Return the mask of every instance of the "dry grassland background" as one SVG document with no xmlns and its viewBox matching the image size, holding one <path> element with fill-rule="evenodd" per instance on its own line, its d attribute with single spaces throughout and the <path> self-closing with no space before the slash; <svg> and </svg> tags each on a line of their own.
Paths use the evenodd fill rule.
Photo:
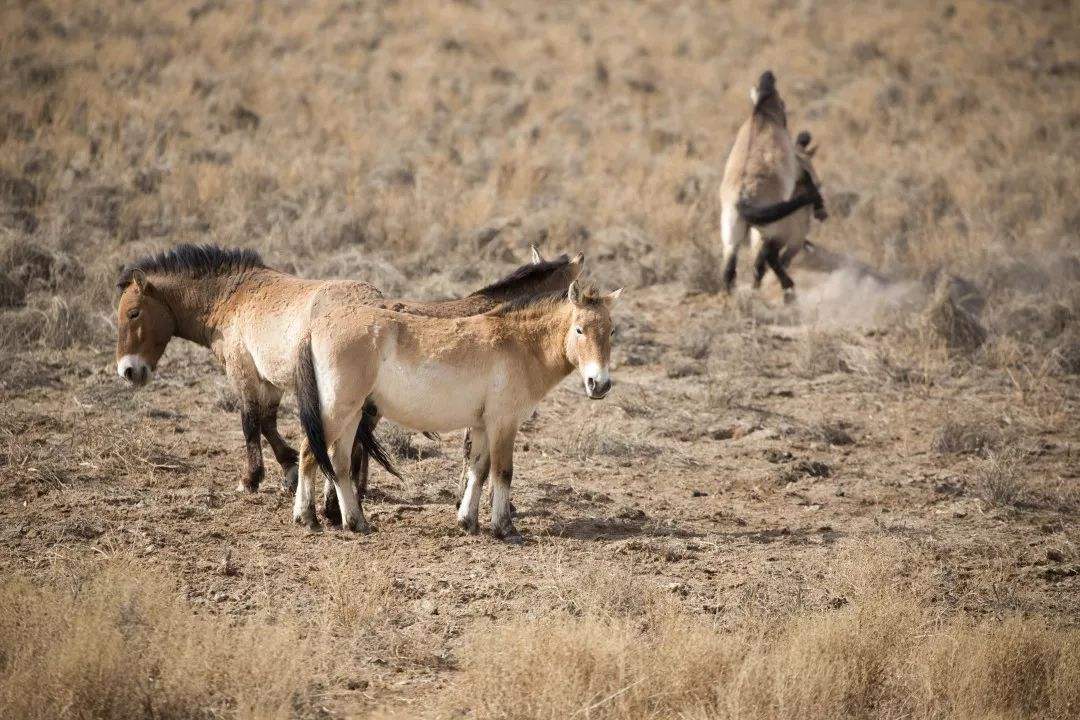
<svg viewBox="0 0 1080 720">
<path fill-rule="evenodd" d="M 1080 6 L 1072 2 L 402 2 L 13 2 L 0 6 L 0 717 L 10 718 L 417 717 L 448 718 L 1071 718 L 1080 716 L 1080 429 Z M 270 265 L 308 276 L 364 278 L 390 294 L 432 299 L 468 292 L 525 261 L 531 243 L 550 255 L 583 250 L 595 282 L 628 288 L 616 319 L 615 390 L 604 403 L 586 403 L 575 380 L 557 388 L 519 435 L 514 489 L 524 547 L 460 535 L 453 525 L 460 435 L 434 441 L 385 425 L 406 480 L 373 475 L 372 536 L 295 528 L 275 465 L 258 495 L 232 493 L 245 461 L 235 401 L 206 351 L 174 342 L 150 387 L 133 393 L 114 375 L 114 279 L 122 263 L 183 241 L 258 248 Z M 747 88 L 764 68 L 776 71 L 793 129 L 813 132 L 830 218 L 811 237 L 850 266 L 824 272 L 820 254 L 795 261 L 799 303 L 784 307 L 773 277 L 755 294 L 744 266 L 735 298 L 718 296 L 716 191 L 729 144 L 748 109 Z M 296 418 L 286 407 L 281 426 L 296 445 Z M 884 285 L 853 268 L 882 272 Z"/>
</svg>

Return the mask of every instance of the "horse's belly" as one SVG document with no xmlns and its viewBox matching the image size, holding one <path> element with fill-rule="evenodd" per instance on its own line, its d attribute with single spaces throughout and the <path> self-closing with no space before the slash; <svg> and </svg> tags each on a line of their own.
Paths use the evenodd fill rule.
<svg viewBox="0 0 1080 720">
<path fill-rule="evenodd" d="M 471 372 L 432 361 L 410 367 L 391 358 L 381 363 L 372 397 L 382 416 L 404 426 L 420 431 L 443 432 L 475 425 L 481 415 L 489 379 L 483 373 Z"/>
</svg>

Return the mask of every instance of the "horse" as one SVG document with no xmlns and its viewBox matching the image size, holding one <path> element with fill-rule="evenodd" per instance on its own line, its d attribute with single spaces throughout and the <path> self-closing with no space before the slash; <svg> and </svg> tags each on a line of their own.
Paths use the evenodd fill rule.
<svg viewBox="0 0 1080 720">
<path fill-rule="evenodd" d="M 785 289 L 794 285 L 786 271 L 795 256 L 805 247 L 812 245 L 807 238 L 811 228 L 812 219 L 823 221 L 828 218 L 824 207 L 812 210 L 810 206 L 804 206 L 781 220 L 760 228 L 758 233 L 752 233 L 752 239 L 757 243 L 755 265 L 754 288 L 759 289 L 768 263 Z M 800 168 L 800 173 L 793 193 L 798 196 L 810 193 L 822 185 L 814 169 L 812 160 L 817 150 L 817 146 L 811 146 L 812 136 L 808 131 L 801 131 L 795 139 L 796 158 Z"/>
<path fill-rule="evenodd" d="M 544 290 L 564 288 L 582 272 L 583 255 L 546 261 L 533 248 L 533 262 L 516 269 L 512 274 L 461 299 L 437 302 L 386 300 L 375 286 L 365 282 L 334 280 L 304 280 L 268 268 L 253 250 L 226 250 L 212 246 L 181 245 L 173 249 L 132 262 L 120 272 L 116 356 L 118 374 L 135 387 L 149 382 L 171 338 L 176 336 L 211 349 L 241 400 L 241 419 L 249 467 L 237 490 L 256 491 L 264 476 L 260 433 L 269 443 L 282 470 L 285 489 L 291 492 L 296 484 L 298 453 L 284 441 L 277 429 L 277 413 L 283 392 L 292 384 L 296 354 L 296 336 L 291 329 L 321 291 L 330 290 L 357 303 L 380 303 L 421 314 L 468 314 L 487 311 L 502 302 Z"/>
<path fill-rule="evenodd" d="M 458 525 L 471 534 L 479 531 L 478 514 L 481 489 L 490 471 L 493 475 L 491 529 L 495 537 L 512 542 L 522 541 L 511 519 L 510 502 L 514 439 L 519 426 L 551 389 L 576 368 L 589 398 L 602 400 L 612 387 L 609 366 L 613 331 L 611 308 L 622 289 L 603 295 L 590 288 L 583 290 L 575 279 L 566 290 L 514 300 L 482 315 L 449 319 L 417 316 L 379 308 L 328 292 L 315 301 L 301 342 L 295 382 L 301 424 L 305 432 L 293 516 L 297 524 L 314 524 L 313 482 L 317 466 L 335 487 L 347 528 L 366 530 L 363 509 L 348 479 L 354 437 L 362 424 L 363 407 L 370 398 L 384 417 L 418 431 L 442 432 L 468 427 L 472 439 L 467 484 L 457 515 Z"/>
<path fill-rule="evenodd" d="M 746 239 L 748 233 L 754 236 L 754 245 L 761 246 L 761 236 L 768 236 L 770 225 L 809 205 L 813 207 L 817 218 L 825 219 L 824 202 L 815 183 L 796 195 L 794 191 L 802 172 L 795 145 L 787 128 L 786 108 L 777 88 L 774 73 L 765 71 L 751 90 L 752 113 L 740 128 L 726 163 L 720 189 L 721 213 L 721 235 L 725 289 L 729 294 L 734 287 L 738 251 Z M 782 267 L 776 253 L 767 253 L 762 259 L 774 270 L 785 292 L 785 298 L 790 300 L 794 285 Z"/>
</svg>

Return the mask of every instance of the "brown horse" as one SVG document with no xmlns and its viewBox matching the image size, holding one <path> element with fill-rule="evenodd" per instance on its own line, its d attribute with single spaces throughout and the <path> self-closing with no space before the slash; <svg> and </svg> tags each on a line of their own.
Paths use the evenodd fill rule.
<svg viewBox="0 0 1080 720">
<path fill-rule="evenodd" d="M 796 185 L 803 172 L 795 146 L 787 127 L 786 107 L 776 86 L 776 79 L 771 71 L 765 71 L 751 90 L 752 113 L 740 128 L 726 163 L 720 189 L 721 211 L 721 234 L 725 288 L 729 293 L 733 290 L 736 274 L 737 253 L 749 234 L 754 236 L 755 245 L 761 246 L 761 236 L 769 236 L 769 226 L 807 206 L 812 206 L 819 219 L 824 219 L 824 202 L 815 184 L 796 194 Z M 788 297 L 794 286 L 775 254 L 766 254 L 763 258 L 776 273 Z"/>
<path fill-rule="evenodd" d="M 789 290 L 794 285 L 786 271 L 795 256 L 810 243 L 807 239 L 814 218 L 823 221 L 828 218 L 824 207 L 813 209 L 809 206 L 805 206 L 780 220 L 761 228 L 755 233 L 751 233 L 752 242 L 757 242 L 754 284 L 755 289 L 760 287 L 767 265 L 771 267 L 784 288 Z M 822 186 L 811 161 L 817 150 L 817 146 L 811 146 L 812 138 L 810 132 L 802 131 L 795 140 L 795 151 L 800 170 L 799 177 L 795 185 L 794 195 L 798 197 L 810 194 Z"/>
<path fill-rule="evenodd" d="M 414 430 L 439 432 L 468 427 L 472 438 L 468 484 L 458 511 L 458 523 L 468 531 L 476 532 L 480 492 L 489 470 L 494 474 L 491 527 L 497 538 L 520 540 L 509 513 L 514 438 L 520 424 L 555 385 L 577 368 L 589 398 L 602 399 L 611 387 L 609 368 L 612 327 L 610 308 L 621 290 L 605 295 L 580 290 L 575 280 L 566 291 L 513 301 L 483 315 L 449 319 L 421 317 L 374 307 L 354 300 L 349 293 L 325 293 L 312 304 L 297 364 L 296 389 L 301 422 L 307 438 L 301 452 L 301 468 L 294 509 L 294 521 L 311 524 L 315 519 L 312 489 L 316 463 L 335 486 L 347 528 L 365 530 L 364 513 L 349 479 L 353 444 L 362 423 L 364 403 L 375 402 L 383 416 Z"/>
<path fill-rule="evenodd" d="M 287 491 L 295 487 L 298 455 L 277 432 L 277 413 L 283 391 L 292 384 L 298 338 L 295 327 L 306 322 L 298 318 L 325 292 L 358 303 L 380 303 L 423 314 L 481 313 L 513 298 L 548 289 L 564 288 L 580 274 L 584 257 L 562 257 L 547 263 L 534 254 L 534 262 L 519 268 L 505 278 L 459 300 L 436 302 L 394 301 L 384 299 L 377 288 L 364 282 L 304 280 L 267 268 L 256 252 L 249 250 L 224 250 L 211 246 L 181 245 L 169 251 L 140 259 L 123 269 L 118 283 L 121 293 L 118 309 L 117 373 L 136 386 L 147 384 L 171 338 L 177 336 L 212 349 L 241 400 L 241 417 L 248 458 L 248 473 L 239 488 L 255 492 L 264 476 L 260 432 L 267 439 L 282 470 Z"/>
</svg>

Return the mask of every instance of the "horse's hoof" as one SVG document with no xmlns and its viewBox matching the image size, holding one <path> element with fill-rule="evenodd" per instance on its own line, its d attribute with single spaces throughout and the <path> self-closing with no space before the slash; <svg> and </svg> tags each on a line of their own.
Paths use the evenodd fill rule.
<svg viewBox="0 0 1080 720">
<path fill-rule="evenodd" d="M 341 526 L 342 522 L 342 518 L 339 506 L 335 498 L 335 502 L 327 502 L 324 506 L 324 516 L 327 522 L 331 525 L 337 527 Z"/>
<path fill-rule="evenodd" d="M 471 535 L 475 535 L 479 533 L 479 524 L 477 520 L 473 518 L 459 518 L 457 520 L 457 524 L 460 529 L 466 533 Z"/>
<path fill-rule="evenodd" d="M 371 533 L 371 527 L 363 516 L 361 515 L 348 521 L 348 529 L 353 532 L 360 534 L 367 534 Z"/>
<path fill-rule="evenodd" d="M 307 527 L 311 531 L 316 531 L 322 529 L 315 514 L 314 508 L 310 508 L 307 512 L 295 513 L 293 519 L 296 524 Z"/>
<path fill-rule="evenodd" d="M 796 300 L 796 295 L 794 289 L 789 289 L 784 291 L 783 296 L 783 301 L 785 305 L 789 305 L 793 304 Z"/>
<path fill-rule="evenodd" d="M 291 493 L 295 493 L 298 483 L 298 465 L 294 464 L 285 469 L 283 473 L 282 485 L 284 492 L 291 494 Z"/>
<path fill-rule="evenodd" d="M 523 545 L 524 539 L 520 532 L 512 524 L 504 527 L 493 527 L 493 535 L 498 539 L 505 543 L 515 545 Z"/>
</svg>

